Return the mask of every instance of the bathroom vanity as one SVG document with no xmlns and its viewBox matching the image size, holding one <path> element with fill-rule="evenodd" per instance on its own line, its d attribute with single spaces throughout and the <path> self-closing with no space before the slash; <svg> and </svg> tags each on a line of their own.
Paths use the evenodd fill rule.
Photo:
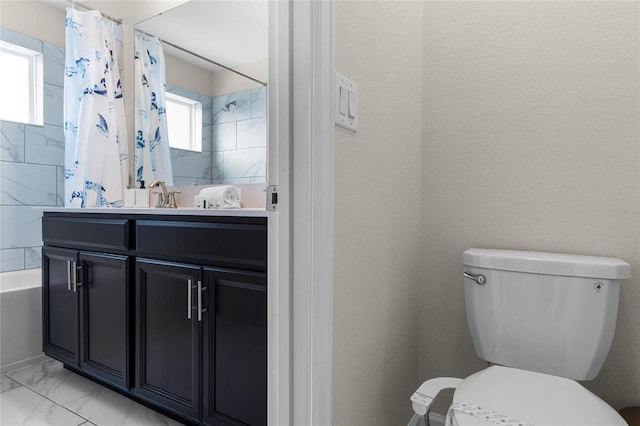
<svg viewBox="0 0 640 426">
<path fill-rule="evenodd" d="M 265 425 L 267 420 L 267 295 L 266 271 L 267 251 L 267 219 L 264 209 L 192 213 L 156 209 L 136 210 L 119 209 L 114 213 L 99 209 L 45 211 L 43 218 L 43 344 L 45 353 L 63 362 L 67 368 L 106 385 L 128 396 L 189 423 L 209 425 L 230 424 Z"/>
</svg>

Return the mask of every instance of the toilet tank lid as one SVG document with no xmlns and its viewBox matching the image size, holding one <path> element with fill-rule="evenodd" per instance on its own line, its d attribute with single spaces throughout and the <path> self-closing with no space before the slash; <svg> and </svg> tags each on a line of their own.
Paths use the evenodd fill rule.
<svg viewBox="0 0 640 426">
<path fill-rule="evenodd" d="M 611 279 L 625 279 L 630 278 L 630 265 L 626 262 L 616 258 L 528 251 L 471 248 L 464 251 L 463 256 L 463 264 L 467 266 L 500 270 L 551 275 Z"/>
</svg>

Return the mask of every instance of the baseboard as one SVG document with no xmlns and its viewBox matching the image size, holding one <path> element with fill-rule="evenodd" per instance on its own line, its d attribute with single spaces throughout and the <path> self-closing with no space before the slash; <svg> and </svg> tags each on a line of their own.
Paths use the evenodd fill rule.
<svg viewBox="0 0 640 426">
<path fill-rule="evenodd" d="M 34 357 L 12 363 L 6 365 L 0 366 L 0 374 L 5 374 L 12 371 L 19 369 L 32 364 L 44 361 L 50 358 L 45 355 L 45 354 L 41 354 Z"/>
</svg>

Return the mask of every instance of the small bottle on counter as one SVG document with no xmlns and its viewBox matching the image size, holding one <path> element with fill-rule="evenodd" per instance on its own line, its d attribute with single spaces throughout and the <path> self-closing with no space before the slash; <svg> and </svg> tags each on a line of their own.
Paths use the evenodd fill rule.
<svg viewBox="0 0 640 426">
<path fill-rule="evenodd" d="M 135 192 L 135 207 L 144 208 L 149 208 L 149 190 L 145 186 L 145 181 L 141 179 L 140 184 L 140 188 L 134 190 Z"/>
</svg>

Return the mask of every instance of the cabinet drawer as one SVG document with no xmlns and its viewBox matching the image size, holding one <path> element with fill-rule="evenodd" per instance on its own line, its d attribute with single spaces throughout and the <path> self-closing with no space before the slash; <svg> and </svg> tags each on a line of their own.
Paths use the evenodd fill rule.
<svg viewBox="0 0 640 426">
<path fill-rule="evenodd" d="M 136 224 L 136 241 L 138 254 L 205 264 L 213 266 L 222 266 L 249 270 L 266 271 L 267 247 L 267 233 L 265 225 L 253 224 L 195 222 L 139 220 Z"/>
<path fill-rule="evenodd" d="M 70 217 L 47 217 L 46 214 L 43 220 L 43 240 L 45 244 L 52 245 L 61 245 L 73 247 L 88 248 L 97 248 L 119 250 L 127 250 L 131 248 L 130 239 L 130 225 L 129 220 L 125 219 L 72 218 Z"/>
</svg>

